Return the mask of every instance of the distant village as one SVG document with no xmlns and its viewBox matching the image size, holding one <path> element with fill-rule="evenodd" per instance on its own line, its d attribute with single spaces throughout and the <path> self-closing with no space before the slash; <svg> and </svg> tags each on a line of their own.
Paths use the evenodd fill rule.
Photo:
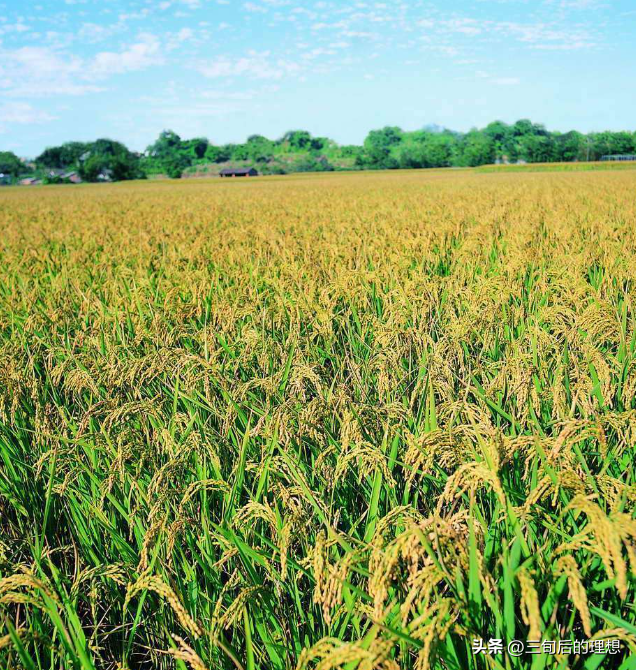
<svg viewBox="0 0 636 670">
<path fill-rule="evenodd" d="M 20 158 L 11 152 L 0 152 L 0 185 L 35 186 L 45 184 L 79 184 L 87 181 L 94 182 L 108 182 L 141 177 L 143 172 L 139 169 L 140 155 L 132 153 L 122 144 L 109 140 L 98 140 L 93 143 L 67 143 L 58 147 L 48 148 L 34 160 Z"/>
<path fill-rule="evenodd" d="M 17 184 L 23 186 L 33 186 L 45 183 L 62 183 L 79 184 L 84 182 L 76 170 L 51 169 L 46 171 L 43 176 L 32 177 L 28 177 L 18 180 Z M 98 181 L 103 182 L 108 182 L 112 181 L 112 172 L 105 168 L 98 176 Z M 0 174 L 0 180 L 6 175 Z"/>
<path fill-rule="evenodd" d="M 14 180 L 11 175 L 0 173 L 0 185 L 8 185 L 13 184 L 23 186 L 33 186 L 45 184 L 80 184 L 84 182 L 77 170 L 51 169 L 45 171 L 43 175 L 21 178 L 23 179 Z M 249 167 L 241 167 L 231 168 L 223 168 L 217 175 L 222 178 L 241 177 L 252 177 L 259 176 L 259 172 L 255 168 Z M 106 183 L 113 181 L 113 175 L 112 170 L 106 168 L 97 175 L 96 182 Z"/>
<path fill-rule="evenodd" d="M 69 142 L 47 148 L 33 160 L 20 159 L 11 151 L 0 151 L 0 185 L 79 184 L 83 182 L 114 182 L 134 179 L 208 177 L 230 178 L 326 171 L 460 167 L 601 161 L 608 162 L 636 162 L 636 134 L 632 131 L 607 131 L 584 134 L 574 130 L 564 133 L 548 130 L 541 124 L 522 119 L 511 125 L 497 120 L 482 128 L 462 133 L 435 126 L 426 126 L 420 130 L 406 131 L 394 125 L 370 131 L 361 145 L 341 145 L 326 137 L 316 137 L 304 130 L 292 130 L 275 140 L 259 135 L 250 135 L 244 143 L 216 145 L 204 137 L 185 139 L 167 129 L 143 152 L 130 151 L 123 143 L 104 138 L 89 142 Z"/>
</svg>

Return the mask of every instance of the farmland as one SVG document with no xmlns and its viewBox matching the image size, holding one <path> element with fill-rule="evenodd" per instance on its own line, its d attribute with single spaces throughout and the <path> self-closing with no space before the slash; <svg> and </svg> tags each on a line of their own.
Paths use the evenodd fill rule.
<svg viewBox="0 0 636 670">
<path fill-rule="evenodd" d="M 634 462 L 636 457 L 636 170 L 543 173 L 501 168 L 489 173 L 441 171 L 382 172 L 240 180 L 198 180 L 2 190 L 0 199 L 0 667 L 34 670 L 399 669 L 634 668 L 636 539 Z M 472 653 L 473 640 L 619 640 L 620 654 L 521 656 Z"/>
</svg>

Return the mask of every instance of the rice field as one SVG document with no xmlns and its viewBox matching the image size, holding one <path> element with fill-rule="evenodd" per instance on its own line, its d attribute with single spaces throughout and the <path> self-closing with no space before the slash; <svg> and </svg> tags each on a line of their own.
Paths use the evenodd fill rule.
<svg viewBox="0 0 636 670">
<path fill-rule="evenodd" d="M 582 172 L 426 171 L 17 189 L 4 188 L 0 198 L 0 668 L 32 670 L 358 670 L 636 668 L 636 482 L 636 229 L 636 170 Z M 512 640 L 525 646 L 521 656 L 509 652 Z"/>
</svg>

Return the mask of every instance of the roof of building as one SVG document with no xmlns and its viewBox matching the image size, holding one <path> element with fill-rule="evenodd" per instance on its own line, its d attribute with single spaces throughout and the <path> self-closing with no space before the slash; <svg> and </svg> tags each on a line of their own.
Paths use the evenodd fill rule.
<svg viewBox="0 0 636 670">
<path fill-rule="evenodd" d="M 112 180 L 113 172 L 110 168 L 103 168 L 97 176 L 97 179 L 101 181 L 110 181 Z"/>
<path fill-rule="evenodd" d="M 246 174 L 257 171 L 253 168 L 239 167 L 237 168 L 225 168 L 220 171 L 220 175 L 233 174 Z"/>
</svg>

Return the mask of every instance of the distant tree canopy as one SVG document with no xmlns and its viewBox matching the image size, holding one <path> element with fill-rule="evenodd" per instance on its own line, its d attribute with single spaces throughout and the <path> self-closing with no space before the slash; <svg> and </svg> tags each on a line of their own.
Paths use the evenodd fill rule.
<svg viewBox="0 0 636 670">
<path fill-rule="evenodd" d="M 170 130 L 164 130 L 155 142 L 147 148 L 144 166 L 152 172 L 163 172 L 172 179 L 180 177 L 184 170 L 198 160 L 204 158 L 209 144 L 208 140 L 204 138 L 197 138 L 190 140 L 182 140 L 179 135 Z"/>
<path fill-rule="evenodd" d="M 605 132 L 586 135 L 576 131 L 566 133 L 550 132 L 542 125 L 523 119 L 511 125 L 496 120 L 480 130 L 474 129 L 466 133 L 459 133 L 446 130 L 425 130 L 405 132 L 395 126 L 369 132 L 361 150 L 356 156 L 356 164 L 367 169 L 444 167 L 451 166 L 476 166 L 497 162 L 559 162 L 597 160 L 608 154 L 636 154 L 636 133 L 624 132 Z"/>
<path fill-rule="evenodd" d="M 68 142 L 56 147 L 50 147 L 46 149 L 35 159 L 36 169 L 75 169 L 84 181 L 97 181 L 106 173 L 111 180 L 118 181 L 142 178 L 146 175 L 141 168 L 139 156 L 131 151 L 123 144 L 113 140 L 102 138 L 90 143 L 76 142 Z"/>
<path fill-rule="evenodd" d="M 24 167 L 22 162 L 13 152 L 5 151 L 0 151 L 0 174 L 9 175 L 12 177 L 16 177 L 23 171 Z"/>
<path fill-rule="evenodd" d="M 78 167 L 80 176 L 86 181 L 98 181 L 102 175 L 107 174 L 114 181 L 130 180 L 145 176 L 140 166 L 139 157 L 121 143 L 108 139 L 99 139 L 89 145 L 80 158 Z"/>
<path fill-rule="evenodd" d="M 184 140 L 174 131 L 164 130 L 155 142 L 148 147 L 142 160 L 142 166 L 148 174 L 164 174 L 171 177 L 180 177 L 186 169 L 205 164 L 232 164 L 237 163 L 256 167 L 263 174 L 283 174 L 287 172 L 316 171 L 333 170 L 332 159 L 339 159 L 341 163 L 340 168 L 353 168 L 356 154 L 351 147 L 340 147 L 330 139 L 321 137 L 314 137 L 306 130 L 293 130 L 286 133 L 278 140 L 272 140 L 260 134 L 251 134 L 243 144 L 232 143 L 221 145 L 214 145 L 205 138 L 196 138 L 192 140 Z"/>
<path fill-rule="evenodd" d="M 148 174 L 163 174 L 175 178 L 205 165 L 231 165 L 254 166 L 263 174 L 281 174 L 289 172 L 359 169 L 431 168 L 436 167 L 471 167 L 497 162 L 560 162 L 596 160 L 607 154 L 636 154 L 636 133 L 623 131 L 591 133 L 587 135 L 574 130 L 564 133 L 552 132 L 526 118 L 511 124 L 496 120 L 482 128 L 463 133 L 446 130 L 438 126 L 427 126 L 422 130 L 405 131 L 395 125 L 369 131 L 362 145 L 339 145 L 326 137 L 315 137 L 305 130 L 290 130 L 277 140 L 257 134 L 250 135 L 244 143 L 212 144 L 205 136 L 185 140 L 172 130 L 164 130 L 142 156 L 129 151 L 123 144 L 103 138 L 94 142 L 68 142 L 56 147 L 49 147 L 37 157 L 35 170 L 56 169 L 76 169 L 86 181 L 96 181 L 107 171 L 110 178 L 117 180 L 140 178 Z M 0 155 L 0 172 L 17 176 L 26 172 L 25 165 L 13 154 L 4 151 Z"/>
<path fill-rule="evenodd" d="M 90 150 L 91 143 L 75 142 L 68 142 L 56 147 L 50 147 L 44 150 L 36 159 L 36 164 L 45 168 L 58 169 L 62 169 L 77 164 L 83 154 Z"/>
<path fill-rule="evenodd" d="M 399 167 L 397 159 L 393 150 L 401 144 L 404 134 L 400 128 L 387 126 L 379 130 L 371 130 L 364 141 L 363 147 L 364 151 L 359 158 L 358 164 L 363 167 L 381 169 L 390 169 Z"/>
</svg>

